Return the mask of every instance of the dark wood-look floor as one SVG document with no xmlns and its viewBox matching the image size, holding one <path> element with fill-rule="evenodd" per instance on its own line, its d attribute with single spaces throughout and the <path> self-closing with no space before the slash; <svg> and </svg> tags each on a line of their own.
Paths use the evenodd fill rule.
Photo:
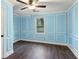
<svg viewBox="0 0 79 59">
<path fill-rule="evenodd" d="M 7 59 L 77 59 L 69 49 L 68 47 L 64 46 L 53 45 L 45 44 L 38 43 L 28 42 L 20 41 L 14 44 L 14 50 L 15 52 L 13 54 L 6 58 Z"/>
</svg>

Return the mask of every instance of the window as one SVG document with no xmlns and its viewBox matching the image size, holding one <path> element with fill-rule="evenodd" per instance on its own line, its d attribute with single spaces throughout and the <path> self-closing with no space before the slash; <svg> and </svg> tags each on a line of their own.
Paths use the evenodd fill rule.
<svg viewBox="0 0 79 59">
<path fill-rule="evenodd" d="M 44 18 L 37 18 L 36 21 L 36 33 L 44 33 Z"/>
</svg>

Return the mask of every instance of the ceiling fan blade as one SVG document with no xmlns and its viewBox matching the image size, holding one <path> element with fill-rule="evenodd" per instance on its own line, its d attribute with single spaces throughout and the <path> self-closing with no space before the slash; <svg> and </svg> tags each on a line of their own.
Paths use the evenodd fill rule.
<svg viewBox="0 0 79 59">
<path fill-rule="evenodd" d="M 35 7 L 42 8 L 46 8 L 46 5 L 38 5 Z"/>
<path fill-rule="evenodd" d="M 27 3 L 20 0 L 15 0 L 19 2 L 27 5 Z"/>
<path fill-rule="evenodd" d="M 21 10 L 27 9 L 29 7 L 23 7 L 25 8 L 21 8 Z"/>
<path fill-rule="evenodd" d="M 34 0 L 29 0 L 29 4 L 31 5 L 33 1 Z"/>
</svg>

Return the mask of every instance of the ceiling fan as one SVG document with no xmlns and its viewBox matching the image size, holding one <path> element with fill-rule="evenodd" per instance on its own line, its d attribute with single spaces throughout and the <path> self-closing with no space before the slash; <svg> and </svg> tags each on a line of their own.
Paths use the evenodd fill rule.
<svg viewBox="0 0 79 59">
<path fill-rule="evenodd" d="M 28 8 L 33 10 L 34 12 L 35 10 L 35 8 L 46 8 L 46 5 L 41 4 L 43 5 L 39 4 L 37 4 L 38 0 L 16 0 L 16 1 L 26 5 L 28 6 L 20 9 L 23 10 Z"/>
</svg>

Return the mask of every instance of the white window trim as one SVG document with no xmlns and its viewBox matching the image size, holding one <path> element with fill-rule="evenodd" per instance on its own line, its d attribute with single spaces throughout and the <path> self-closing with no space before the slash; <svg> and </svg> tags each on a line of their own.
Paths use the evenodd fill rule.
<svg viewBox="0 0 79 59">
<path fill-rule="evenodd" d="M 46 24 L 45 18 L 41 16 L 37 16 L 36 18 L 35 16 L 34 24 L 35 22 L 34 26 L 35 24 L 35 34 L 45 34 L 46 30 L 45 29 L 46 28 L 45 24 L 46 26 L 45 22 Z M 37 18 L 44 18 L 44 31 L 43 33 L 38 33 L 37 30 L 37 26 L 36 28 L 37 24 L 36 26 Z"/>
</svg>

